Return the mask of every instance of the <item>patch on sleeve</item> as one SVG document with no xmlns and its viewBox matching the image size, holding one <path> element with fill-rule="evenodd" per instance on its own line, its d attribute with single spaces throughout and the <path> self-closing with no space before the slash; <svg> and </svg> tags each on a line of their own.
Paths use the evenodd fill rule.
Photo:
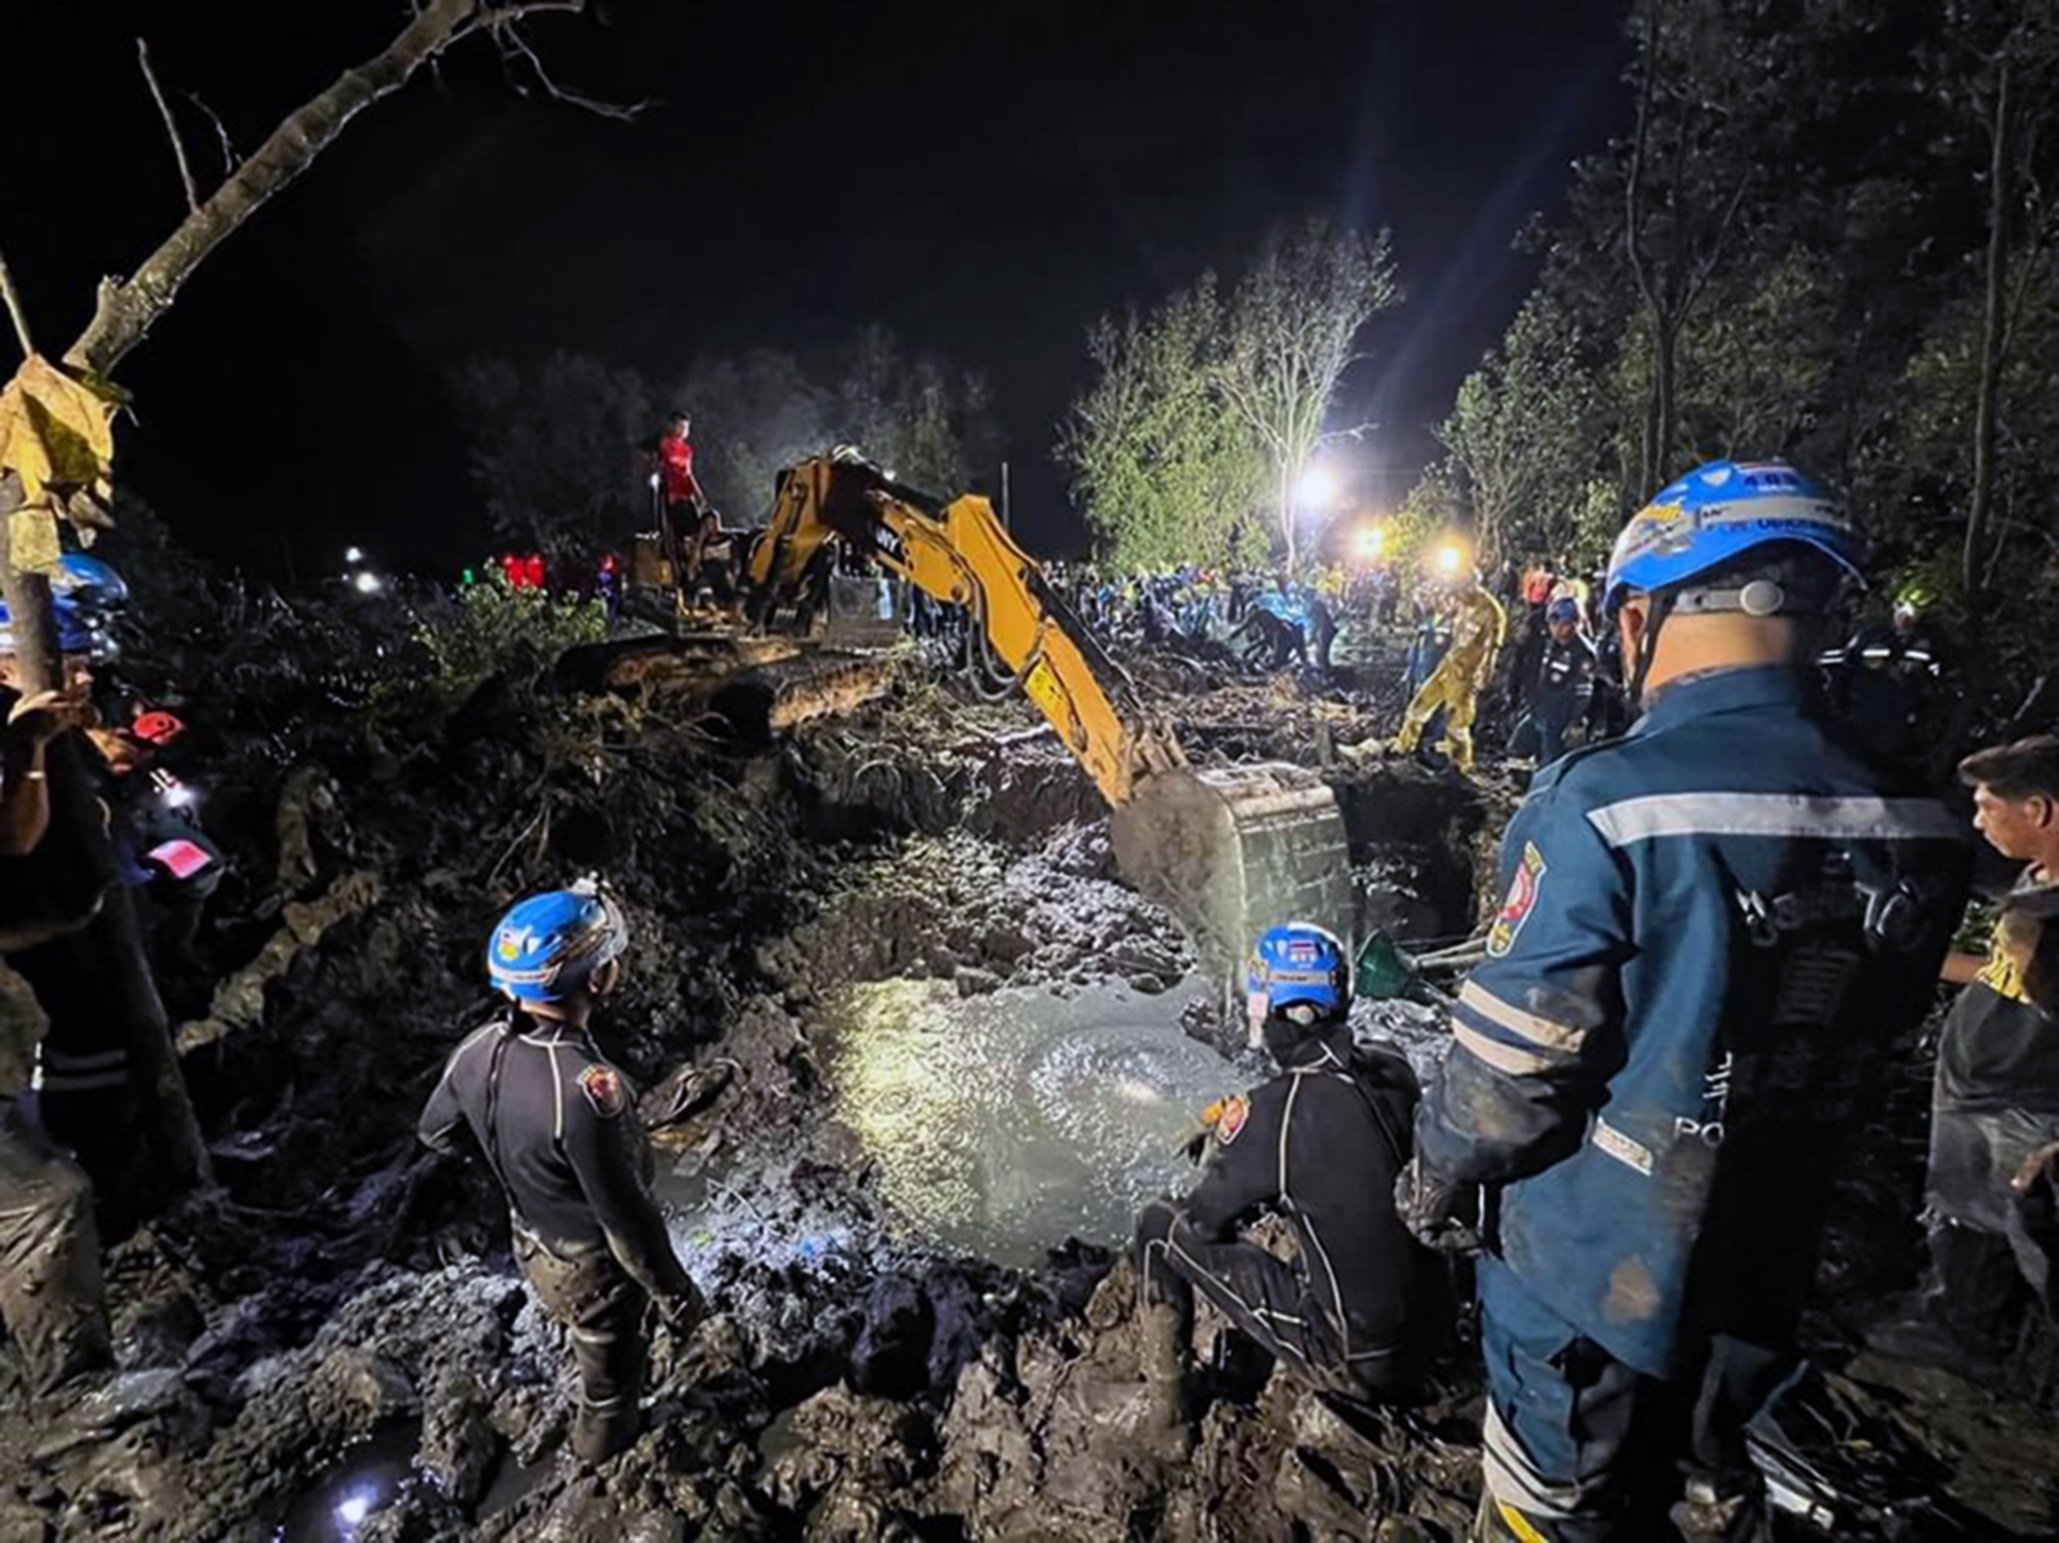
<svg viewBox="0 0 2059 1543">
<path fill-rule="evenodd" d="M 1499 958 L 1508 954 L 1536 904 L 1547 869 L 1546 863 L 1534 842 L 1526 842 L 1504 903 L 1490 930 L 1486 945 L 1487 956 Z"/>
<path fill-rule="evenodd" d="M 1234 1141 L 1247 1122 L 1249 1109 L 1248 1103 L 1243 1097 L 1232 1095 L 1220 1101 L 1220 1111 L 1214 1123 L 1215 1132 L 1220 1142 L 1226 1146 Z"/>
<path fill-rule="evenodd" d="M 579 1086 L 595 1112 L 602 1118 L 613 1118 L 621 1113 L 626 1101 L 626 1096 L 620 1076 L 613 1068 L 602 1064 L 590 1064 L 579 1075 Z"/>
</svg>

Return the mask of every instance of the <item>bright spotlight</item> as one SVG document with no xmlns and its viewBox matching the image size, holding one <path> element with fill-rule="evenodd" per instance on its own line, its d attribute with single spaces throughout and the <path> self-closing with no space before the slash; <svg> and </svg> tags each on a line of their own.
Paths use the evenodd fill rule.
<svg viewBox="0 0 2059 1543">
<path fill-rule="evenodd" d="M 347 1496 L 334 1507 L 336 1519 L 346 1528 L 354 1530 L 363 1524 L 371 1512 L 373 1496 L 360 1490 Z"/>
<path fill-rule="evenodd" d="M 1436 557 L 1438 572 L 1447 577 L 1456 577 L 1461 570 L 1465 557 L 1463 549 L 1455 544 L 1447 543 L 1439 548 Z"/>
<path fill-rule="evenodd" d="M 344 559 L 347 564 L 356 564 L 362 562 L 365 557 L 364 550 L 360 547 L 353 545 L 346 549 Z"/>
<path fill-rule="evenodd" d="M 1354 555 L 1359 562 L 1368 564 L 1378 561 L 1384 553 L 1386 535 L 1384 527 L 1378 524 L 1366 524 L 1358 527 L 1354 533 L 1352 547 Z"/>
<path fill-rule="evenodd" d="M 1295 496 L 1297 507 L 1308 512 L 1319 512 L 1328 508 L 1335 501 L 1338 491 L 1335 477 L 1325 465 L 1311 464 L 1302 473 L 1296 485 Z"/>
<path fill-rule="evenodd" d="M 379 592 L 383 586 L 382 581 L 378 575 L 369 571 L 362 571 L 355 576 L 354 586 L 359 593 L 369 595 Z"/>
</svg>

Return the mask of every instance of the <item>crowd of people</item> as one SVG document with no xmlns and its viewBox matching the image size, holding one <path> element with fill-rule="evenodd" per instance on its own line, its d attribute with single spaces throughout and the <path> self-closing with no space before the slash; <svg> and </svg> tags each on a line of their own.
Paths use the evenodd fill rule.
<svg viewBox="0 0 2059 1543">
<path fill-rule="evenodd" d="M 1974 854 L 1966 831 L 1912 755 L 1883 741 L 1936 679 L 1938 653 L 1907 598 L 1889 625 L 1825 650 L 1842 595 L 1864 573 L 1864 544 L 1837 505 L 1787 465 L 1713 463 L 1667 487 L 1628 525 L 1593 593 L 1535 574 L 1514 593 L 1539 626 L 1517 667 L 1543 766 L 1502 839 L 1502 899 L 1452 1011 L 1453 1046 L 1429 1090 L 1348 1031 L 1353 962 L 1339 938 L 1303 923 L 1261 937 L 1248 978 L 1255 1041 L 1272 1051 L 1279 1077 L 1211 1112 L 1219 1161 L 1185 1201 L 1147 1209 L 1135 1237 L 1165 1417 L 1179 1419 L 1186 1319 L 1196 1292 L 1312 1384 L 1378 1401 L 1414 1387 L 1449 1331 L 1436 1254 L 1472 1256 L 1488 1392 L 1478 1539 L 1770 1538 L 1765 1486 L 1748 1450 L 1745 1427 L 1797 1374 L 1797 1330 L 1842 1161 L 1942 982 L 1959 987 L 1938 1047 L 1927 1194 L 1931 1264 L 1917 1295 L 1873 1330 L 1874 1349 L 1979 1373 L 1997 1370 L 2033 1303 L 2050 1317 L 2059 1244 L 2059 933 L 2059 736 L 2037 736 L 1978 752 L 1958 764 L 1979 832 L 1996 857 L 2027 866 L 2003 897 L 1986 958 L 1948 952 L 1963 915 Z M 1403 740 L 1438 707 L 1462 723 L 1503 636 L 1503 604 L 1466 578 L 1450 645 L 1411 700 Z M 1626 733 L 1564 754 L 1564 732 L 1619 679 L 1638 715 Z M 1297 1258 L 1286 1263 L 1242 1230 L 1264 1209 L 1289 1219 Z"/>
<path fill-rule="evenodd" d="M 43 1021 L 35 1026 L 16 1013 L 0 1014 L 0 1318 L 20 1350 L 31 1389 L 45 1391 L 108 1364 L 111 1355 L 99 1249 L 133 1228 L 138 1071 L 122 1028 L 121 982 L 104 964 L 110 929 L 129 916 L 165 990 L 205 989 L 190 978 L 190 945 L 203 908 L 224 874 L 224 854 L 200 824 L 193 790 L 174 773 L 186 727 L 175 714 L 139 698 L 121 679 L 113 626 L 128 601 L 128 587 L 109 565 L 85 553 L 67 553 L 50 581 L 63 676 L 58 687 L 28 692 L 17 682 L 15 620 L 0 606 L 0 834 L 0 959 L 30 988 Z M 80 821 L 52 816 L 82 801 L 107 835 L 106 843 L 89 842 Z"/>
<path fill-rule="evenodd" d="M 1278 1075 L 1207 1112 L 1211 1164 L 1191 1194 L 1148 1207 L 1135 1234 L 1155 1406 L 1174 1425 L 1191 1417 L 1189 1343 L 1197 1296 L 1313 1385 L 1370 1403 L 1413 1398 L 1456 1341 L 1453 1254 L 1472 1258 L 1488 1394 L 1480 1539 L 1767 1537 L 1763 1494 L 1744 1427 L 1789 1380 L 1840 1160 L 1942 982 L 1958 988 L 1938 1046 L 1927 1194 L 1928 1273 L 1873 1337 L 1882 1352 L 1977 1368 L 2001 1364 L 2029 1307 L 2054 1312 L 2059 1231 L 2059 873 L 2059 736 L 2000 743 L 1957 764 L 1980 837 L 2021 875 L 2000 895 L 1986 957 L 1953 952 L 1973 872 L 1973 841 L 1923 766 L 1947 658 L 1915 595 L 1883 622 L 1826 647 L 1866 551 L 1839 505 L 1790 466 L 1721 462 L 1671 484 L 1627 525 L 1597 583 L 1542 563 L 1491 585 L 1464 569 L 1408 598 L 1375 573 L 1294 583 L 1191 572 L 1116 585 L 1081 569 L 1053 574 L 1087 623 L 1110 636 L 1241 638 L 1264 667 L 1327 670 L 1342 621 L 1396 628 L 1402 603 L 1417 605 L 1407 707 L 1388 751 L 1413 752 L 1432 736 L 1468 772 L 1481 697 L 1505 693 L 1515 749 L 1537 769 L 1501 844 L 1500 892 L 1477 966 L 1451 1003 L 1452 1043 L 1440 1077 L 1424 1088 L 1399 1054 L 1353 1037 L 1354 956 L 1334 933 L 1288 918 L 1256 940 L 1246 983 L 1252 1044 L 1270 1051 Z M 108 637 L 127 590 L 104 563 L 73 553 L 55 582 L 66 681 L 56 692 L 0 687 L 0 954 L 33 990 L 48 1026 L 0 1060 L 0 1313 L 38 1391 L 108 1364 L 109 1340 L 98 1249 L 125 1217 L 123 1166 L 134 1079 L 88 931 L 117 888 L 172 975 L 223 859 L 166 780 L 178 718 L 124 691 Z M 638 1433 L 649 1307 L 683 1333 L 706 1311 L 656 1211 L 634 1089 L 598 1045 L 595 1020 L 621 975 L 627 923 L 603 885 L 590 881 L 523 900 L 491 932 L 484 963 L 507 1008 L 458 1044 L 419 1121 L 423 1141 L 447 1149 L 465 1132 L 507 1194 L 521 1270 L 569 1335 L 580 1378 L 573 1449 L 599 1462 Z M 86 863 L 50 815 L 54 782 L 98 800 L 113 842 L 111 870 Z M 1285 1218 L 1289 1255 L 1247 1232 L 1266 1211 Z"/>
</svg>

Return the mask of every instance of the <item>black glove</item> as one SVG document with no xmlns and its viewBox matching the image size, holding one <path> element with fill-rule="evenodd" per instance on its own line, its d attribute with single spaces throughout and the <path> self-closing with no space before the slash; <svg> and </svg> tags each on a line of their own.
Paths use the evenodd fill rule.
<svg viewBox="0 0 2059 1543">
<path fill-rule="evenodd" d="M 1439 1253 L 1475 1253 L 1483 1247 L 1480 1226 L 1482 1199 L 1480 1186 L 1451 1181 L 1423 1167 L 1420 1157 L 1412 1159 L 1397 1178 L 1394 1194 L 1396 1213 L 1409 1232 L 1423 1245 Z"/>
</svg>

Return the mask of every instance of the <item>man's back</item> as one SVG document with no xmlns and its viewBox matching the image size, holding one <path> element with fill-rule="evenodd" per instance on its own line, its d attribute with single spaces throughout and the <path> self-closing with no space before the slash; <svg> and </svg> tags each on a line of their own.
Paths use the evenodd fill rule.
<svg viewBox="0 0 2059 1543">
<path fill-rule="evenodd" d="M 1687 678 L 1669 686 L 1628 739 L 1573 756 L 1541 776 L 1509 832 L 1509 898 L 1489 937 L 1488 958 L 1462 991 L 1454 1031 L 1469 1052 L 1448 1075 L 1475 1082 L 1476 1125 L 1459 1165 L 1507 1185 L 1499 1219 L 1502 1257 L 1552 1307 L 1624 1362 L 1663 1376 L 1683 1328 L 1778 1344 L 1790 1331 L 1809 1277 L 1834 1161 L 1892 1042 L 1925 1007 L 1963 887 L 1964 838 L 1947 810 L 1835 737 L 1793 671 L 1761 667 Z"/>
<path fill-rule="evenodd" d="M 1360 1053 L 1347 1059 L 1335 1054 L 1283 1072 L 1253 1091 L 1239 1128 L 1230 1134 L 1188 1204 L 1189 1219 L 1205 1234 L 1225 1238 L 1260 1208 L 1278 1208 L 1295 1226 L 1309 1297 L 1348 1332 L 1347 1353 L 1391 1345 L 1403 1334 L 1418 1291 L 1420 1250 L 1396 1216 L 1390 1201 L 1395 1178 L 1407 1161 L 1416 1092 L 1405 1064 L 1389 1053 Z"/>
</svg>

